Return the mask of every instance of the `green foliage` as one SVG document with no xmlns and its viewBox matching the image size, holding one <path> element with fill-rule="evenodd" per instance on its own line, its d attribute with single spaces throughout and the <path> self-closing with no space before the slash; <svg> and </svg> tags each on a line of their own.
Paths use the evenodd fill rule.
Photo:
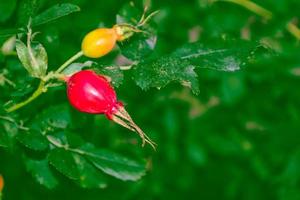
<svg viewBox="0 0 300 200">
<path fill-rule="evenodd" d="M 80 71 L 87 67 L 91 67 L 92 64 L 94 64 L 90 61 L 86 61 L 85 63 L 73 63 L 70 65 L 64 70 L 63 69 L 63 74 L 70 76 L 75 73 Z"/>
<path fill-rule="evenodd" d="M 32 77 L 41 77 L 45 75 L 47 70 L 48 65 L 48 61 L 47 54 L 45 49 L 41 44 L 37 44 L 32 48 L 25 45 L 22 41 L 18 40 L 16 42 L 16 49 L 18 56 L 24 67 Z"/>
<path fill-rule="evenodd" d="M 120 42 L 120 47 L 122 54 L 123 55 L 129 59 L 133 61 L 139 60 L 144 58 L 148 56 L 153 52 L 156 42 L 156 32 L 151 23 L 150 21 L 149 23 L 142 27 L 141 26 L 141 31 L 145 31 L 141 34 L 138 34 L 121 43 Z M 116 23 L 119 24 L 127 23 L 132 24 L 138 24 L 138 22 L 143 14 L 142 10 L 137 8 L 134 4 L 130 3 L 126 4 L 122 7 L 117 15 L 116 19 Z"/>
<path fill-rule="evenodd" d="M 169 57 L 164 57 L 152 62 L 139 64 L 134 72 L 134 77 L 138 86 L 139 86 L 143 89 L 147 89 L 150 87 L 155 87 L 159 89 L 172 81 L 182 82 L 181 83 L 191 88 L 195 94 L 199 92 L 197 75 L 194 70 L 194 66 L 189 65 L 189 63 L 171 56 Z"/>
<path fill-rule="evenodd" d="M 80 11 L 80 8 L 76 5 L 69 3 L 57 4 L 46 10 L 37 15 L 36 16 L 36 12 L 39 6 L 40 2 L 36 0 L 22 0 L 19 6 L 18 19 L 19 23 L 17 28 L 12 28 L 4 30 L 0 30 L 0 38 L 9 36 L 18 33 L 24 32 L 26 25 L 31 21 L 31 26 L 36 26 L 51 22 L 55 20 L 68 15 L 72 13 Z M 9 1 L 1 0 L 1 9 L 3 9 L 3 15 L 2 17 L 4 22 L 10 15 L 15 6 L 16 2 L 15 0 Z M 1 23 L 1 17 L 0 20 Z"/>
<path fill-rule="evenodd" d="M 81 176 L 79 180 L 78 181 L 79 185 L 84 188 L 99 188 L 101 189 L 106 188 L 107 184 L 106 178 L 103 174 L 99 173 L 97 169 L 83 157 L 78 155 L 73 155 L 76 163 L 77 163 L 77 167 L 79 172 Z"/>
<path fill-rule="evenodd" d="M 254 6 L 243 0 L 231 0 L 209 1 L 205 0 L 127 1 L 89 1 L 81 0 L 64 3 L 59 1 L 15 0 L 0 0 L 0 45 L 5 44 L 0 51 L 0 117 L 0 173 L 6 178 L 3 199 L 58 199 L 184 199 L 265 199 L 291 200 L 299 199 L 300 167 L 299 145 L 300 95 L 297 89 L 299 82 L 299 44 L 297 32 L 300 4 L 298 0 L 284 1 L 252 1 L 261 7 Z M 137 25 L 134 35 L 122 42 L 107 56 L 93 60 L 83 57 L 66 65 L 62 73 L 69 76 L 83 69 L 92 69 L 108 77 L 117 90 L 118 98 L 145 132 L 158 144 L 157 152 L 141 147 L 137 135 L 111 122 L 101 115 L 91 115 L 78 112 L 67 103 L 65 84 L 57 81 L 55 71 L 71 56 L 80 50 L 81 40 L 87 32 L 98 27 L 111 27 L 116 23 Z M 38 98 L 14 112 L 8 113 L 5 109 L 12 105 L 28 98 L 34 93 L 40 81 L 42 85 Z M 145 7 L 147 11 L 144 17 L 151 16 L 143 26 L 139 26 Z M 287 24 L 297 29 L 288 29 Z"/>
<path fill-rule="evenodd" d="M 46 187 L 47 188 L 51 189 L 55 188 L 58 184 L 58 181 L 53 174 L 53 173 L 51 170 L 47 160 L 46 159 L 42 160 L 33 160 L 29 158 L 25 157 L 25 162 L 26 170 L 31 173 L 38 183 Z"/>
<path fill-rule="evenodd" d="M 69 109 L 66 104 L 57 104 L 59 105 L 54 105 L 49 107 L 42 112 L 37 115 L 33 120 L 31 124 L 32 129 L 34 129 L 41 132 L 49 130 L 49 128 L 56 129 L 66 129 L 68 125 L 69 125 L 71 121 L 71 117 L 69 111 Z"/>
<path fill-rule="evenodd" d="M 17 140 L 26 147 L 31 149 L 34 150 L 38 151 L 42 151 L 47 149 L 49 145 L 48 142 L 45 137 L 38 132 L 34 130 L 30 130 L 32 131 L 24 131 L 24 133 L 20 132 L 17 136 Z"/>
<path fill-rule="evenodd" d="M 14 10 L 16 6 L 16 0 L 12 0 L 10 1 L 4 1 L 2 2 L 1 0 L 0 15 L 0 22 L 4 22 L 12 15 Z"/>
<path fill-rule="evenodd" d="M 196 68 L 206 68 L 215 70 L 232 72 L 240 69 L 248 60 L 248 55 L 254 54 L 256 47 L 253 43 L 252 46 L 246 45 L 248 42 L 240 42 L 237 44 L 231 44 L 229 48 L 208 49 L 203 47 L 203 44 L 199 43 L 192 43 L 178 49 L 174 52 L 157 59 L 143 62 L 135 66 L 134 77 L 137 84 L 143 89 L 147 89 L 151 87 L 155 87 L 160 88 L 166 85 L 172 81 L 179 81 L 182 85 L 190 87 L 195 94 L 199 93 L 198 81 L 196 72 L 193 70 Z"/>
<path fill-rule="evenodd" d="M 72 153 L 68 151 L 61 148 L 56 148 L 52 150 L 51 150 L 47 158 L 50 164 L 56 169 L 64 175 L 71 179 L 77 180 L 78 178 L 79 180 L 79 174 L 75 160 Z"/>
<path fill-rule="evenodd" d="M 91 146 L 85 146 L 81 148 L 81 149 L 88 160 L 90 160 L 97 168 L 101 170 L 105 173 L 125 181 L 128 180 L 135 181 L 141 178 L 145 173 L 145 167 L 144 165 L 128 159 L 127 158 L 111 152 L 103 150 L 99 150 Z"/>
<path fill-rule="evenodd" d="M 61 17 L 67 16 L 68 15 L 74 12 L 76 12 L 80 11 L 80 8 L 76 5 L 68 3 L 64 3 L 66 4 L 59 4 L 55 5 L 38 15 L 33 18 L 32 23 L 33 26 L 40 25 L 47 23 L 48 23 Z"/>
</svg>

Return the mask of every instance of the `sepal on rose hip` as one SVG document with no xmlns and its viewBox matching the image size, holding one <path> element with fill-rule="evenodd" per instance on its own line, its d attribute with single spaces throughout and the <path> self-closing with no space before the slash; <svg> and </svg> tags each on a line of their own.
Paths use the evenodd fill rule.
<svg viewBox="0 0 300 200">
<path fill-rule="evenodd" d="M 139 126 L 135 124 L 131 117 L 128 113 L 123 106 L 121 106 L 116 113 L 112 116 L 112 120 L 117 123 L 130 130 L 135 132 L 139 134 L 139 135 L 142 139 L 143 142 L 142 145 L 143 146 L 147 143 L 151 145 L 154 150 L 156 149 L 156 143 L 153 142 L 142 130 Z"/>
<path fill-rule="evenodd" d="M 67 85 L 67 95 L 70 103 L 73 107 L 82 112 L 93 114 L 105 114 L 107 118 L 132 131 L 137 132 L 142 139 L 143 145 L 148 142 L 155 150 L 155 143 L 137 126 L 128 113 L 125 109 L 122 103 L 118 101 L 116 95 L 115 91 L 105 76 L 97 74 L 91 70 L 84 70 L 76 73 L 66 79 Z"/>
</svg>

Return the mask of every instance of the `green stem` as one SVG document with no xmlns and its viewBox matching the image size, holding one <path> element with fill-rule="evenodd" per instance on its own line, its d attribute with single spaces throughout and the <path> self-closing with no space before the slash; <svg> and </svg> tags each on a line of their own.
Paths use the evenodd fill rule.
<svg viewBox="0 0 300 200">
<path fill-rule="evenodd" d="M 82 53 L 84 52 L 80 51 L 77 53 L 69 59 L 58 68 L 55 72 L 56 74 L 57 72 L 57 74 L 61 72 L 68 66 L 73 62 L 79 58 L 84 54 Z"/>
<path fill-rule="evenodd" d="M 20 108 L 26 105 L 35 99 L 44 92 L 45 92 L 46 87 L 45 89 L 44 85 L 45 87 L 45 82 L 43 81 L 41 81 L 38 87 L 34 93 L 27 99 L 24 101 L 14 105 L 11 107 L 5 110 L 9 113 L 10 112 L 11 112 L 15 111 Z"/>
<path fill-rule="evenodd" d="M 19 123 L 17 123 L 14 119 L 7 116 L 0 116 L 0 119 L 3 120 L 4 120 L 13 124 L 18 128 L 22 130 L 28 130 L 28 128 L 23 126 L 23 122 L 22 121 Z"/>
<path fill-rule="evenodd" d="M 53 72 L 48 73 L 48 75 L 43 78 L 40 83 L 38 87 L 34 93 L 27 99 L 24 101 L 14 105 L 6 110 L 8 113 L 11 112 L 15 111 L 31 102 L 32 101 L 42 94 L 47 88 L 45 85 L 46 82 L 53 78 L 57 78 L 59 77 L 59 73 L 61 72 L 68 66 L 77 59 L 81 57 L 83 54 L 82 50 L 73 56 L 64 63 L 53 73 Z"/>
<path fill-rule="evenodd" d="M 64 145 L 62 144 L 53 137 L 48 135 L 47 137 L 46 137 L 49 142 L 54 146 L 58 148 L 62 148 L 66 150 L 67 151 L 68 151 L 79 154 L 80 155 L 87 155 L 86 152 L 83 151 L 79 149 L 74 149 L 69 147 L 68 145 Z"/>
<path fill-rule="evenodd" d="M 262 17 L 267 19 L 271 19 L 272 17 L 272 12 L 258 5 L 250 0 L 215 0 L 217 1 L 221 1 L 234 3 L 239 5 L 253 12 Z"/>
</svg>

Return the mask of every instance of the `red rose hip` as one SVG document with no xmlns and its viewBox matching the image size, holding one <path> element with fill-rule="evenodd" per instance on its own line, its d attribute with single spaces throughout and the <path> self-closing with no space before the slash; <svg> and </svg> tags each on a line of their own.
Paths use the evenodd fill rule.
<svg viewBox="0 0 300 200">
<path fill-rule="evenodd" d="M 67 84 L 67 92 L 68 98 L 72 106 L 79 110 L 79 111 L 94 114 L 105 114 L 111 119 L 113 113 L 117 111 L 118 108 L 121 104 L 117 102 L 116 94 L 114 90 L 104 76 L 98 75 L 94 72 L 89 70 L 85 70 L 74 74 L 68 79 Z"/>
<path fill-rule="evenodd" d="M 117 99 L 115 91 L 108 81 L 104 76 L 97 74 L 91 70 L 84 70 L 76 73 L 67 79 L 67 95 L 71 105 L 78 110 L 82 112 L 93 114 L 105 114 L 107 118 L 139 134 L 143 141 L 143 146 L 147 142 L 155 149 L 155 144 L 134 122 L 130 116 L 124 108 L 122 103 L 117 101 Z"/>
<path fill-rule="evenodd" d="M 2 175 L 0 173 L 0 199 L 1 197 L 1 193 L 4 187 L 4 180 Z"/>
</svg>

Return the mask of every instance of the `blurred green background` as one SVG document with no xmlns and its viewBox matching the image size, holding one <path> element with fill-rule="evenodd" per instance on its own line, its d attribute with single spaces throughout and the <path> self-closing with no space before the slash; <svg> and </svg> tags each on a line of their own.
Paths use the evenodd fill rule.
<svg viewBox="0 0 300 200">
<path fill-rule="evenodd" d="M 26 169 L 22 160 L 22 153 L 27 151 L 21 146 L 9 150 L 0 147 L 0 172 L 5 178 L 4 200 L 43 199 L 78 199 L 91 200 L 98 199 L 123 200 L 136 199 L 140 200 L 173 199 L 249 199 L 253 200 L 266 199 L 295 200 L 300 199 L 300 57 L 299 41 L 286 29 L 287 22 L 298 22 L 300 15 L 300 0 L 267 0 L 254 2 L 273 12 L 273 18 L 268 21 L 241 6 L 226 2 L 216 2 L 212 4 L 204 0 L 152 0 L 150 10 L 160 10 L 159 15 L 155 18 L 157 34 L 157 43 L 154 51 L 156 55 L 164 55 L 189 42 L 199 41 L 205 44 L 224 37 L 241 38 L 253 41 L 264 41 L 271 45 L 274 52 L 270 54 L 261 53 L 249 64 L 238 72 L 223 72 L 206 69 L 197 69 L 200 91 L 200 95 L 195 95 L 187 88 L 175 83 L 159 89 L 142 90 L 133 82 L 131 71 L 125 71 L 123 83 L 117 89 L 119 99 L 124 102 L 128 111 L 136 121 L 158 144 L 157 153 L 148 148 L 142 148 L 135 143 L 140 141 L 134 134 L 109 122 L 102 116 L 92 116 L 71 110 L 72 116 L 77 118 L 76 127 L 85 140 L 135 158 L 147 159 L 149 172 L 137 182 L 124 182 L 110 177 L 105 189 L 83 189 L 57 173 L 61 182 L 55 189 L 49 190 L 38 184 Z M 40 0 L 38 10 L 44 10 L 56 3 L 67 2 L 76 4 L 81 8 L 79 12 L 34 29 L 41 32 L 36 38 L 47 48 L 50 66 L 57 66 L 79 50 L 82 38 L 88 32 L 98 26 L 110 27 L 115 24 L 116 14 L 127 1 L 109 0 L 96 0 L 52 1 Z M 51 105 L 65 103 L 64 87 L 52 90 L 21 111 L 21 116 L 32 117 Z M 22 1 L 18 1 L 11 8 L 2 0 L 0 6 L 0 29 L 14 27 L 18 23 L 18 12 Z M 0 61 L 0 71 L 5 69 L 19 76 L 7 75 L 11 80 L 20 85 L 26 75 L 16 58 L 1 56 Z M 0 85 L 1 104 L 7 101 L 13 89 Z M 101 63 L 113 63 L 118 54 L 117 50 L 107 56 L 94 61 Z M 8 39 L 0 38 L 1 43 Z"/>
</svg>

